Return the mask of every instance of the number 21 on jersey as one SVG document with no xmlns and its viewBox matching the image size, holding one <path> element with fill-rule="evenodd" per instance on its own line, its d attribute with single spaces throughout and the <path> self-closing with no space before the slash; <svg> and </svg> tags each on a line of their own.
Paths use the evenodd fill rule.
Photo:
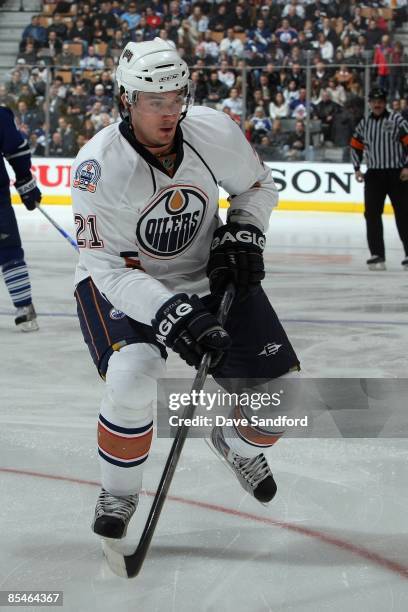
<svg viewBox="0 0 408 612">
<path fill-rule="evenodd" d="M 76 239 L 79 248 L 89 248 L 93 249 L 98 248 L 103 248 L 104 246 L 103 240 L 99 237 L 96 222 L 96 215 L 89 215 L 85 217 L 80 214 L 75 214 L 74 218 L 76 226 Z M 89 239 L 82 236 L 88 228 L 90 237 Z"/>
</svg>

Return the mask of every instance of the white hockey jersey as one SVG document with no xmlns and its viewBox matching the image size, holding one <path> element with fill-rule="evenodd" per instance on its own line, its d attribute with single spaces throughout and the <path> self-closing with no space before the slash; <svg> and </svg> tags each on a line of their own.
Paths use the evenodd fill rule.
<svg viewBox="0 0 408 612">
<path fill-rule="evenodd" d="M 273 207 L 277 204 L 278 194 L 269 169 L 264 167 L 237 125 L 225 114 L 206 107 L 192 107 L 176 131 L 176 170 L 171 178 L 160 162 L 137 142 L 127 122 L 117 123 L 100 130 L 80 151 L 72 168 L 72 199 L 80 255 L 75 282 L 91 276 L 99 291 L 119 310 L 138 321 L 150 325 L 159 307 L 176 292 L 207 294 L 210 288 L 205 273 L 213 232 L 221 223 L 218 213 L 219 184 L 232 196 L 229 214 L 233 211 L 245 211 L 241 222 L 254 223 L 265 231 Z"/>
</svg>

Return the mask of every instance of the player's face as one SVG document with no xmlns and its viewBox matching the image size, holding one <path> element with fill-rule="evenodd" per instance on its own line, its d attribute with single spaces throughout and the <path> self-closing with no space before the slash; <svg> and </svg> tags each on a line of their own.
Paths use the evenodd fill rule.
<svg viewBox="0 0 408 612">
<path fill-rule="evenodd" d="M 384 112 L 386 105 L 386 104 L 385 100 L 381 99 L 375 99 L 371 101 L 370 102 L 370 107 L 374 115 L 380 115 Z"/>
<path fill-rule="evenodd" d="M 139 94 L 136 104 L 131 107 L 131 116 L 133 129 L 136 137 L 141 143 L 147 146 L 160 147 L 170 145 L 173 141 L 180 115 L 186 103 L 186 99 L 183 91 L 175 91 L 156 94 L 143 92 Z"/>
</svg>

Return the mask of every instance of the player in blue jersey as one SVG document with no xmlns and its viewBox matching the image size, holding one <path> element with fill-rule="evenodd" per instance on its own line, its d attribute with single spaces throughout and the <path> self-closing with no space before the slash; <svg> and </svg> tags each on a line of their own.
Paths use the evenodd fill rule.
<svg viewBox="0 0 408 612">
<path fill-rule="evenodd" d="M 16 127 L 12 110 L 0 106 L 0 256 L 0 265 L 4 279 L 12 301 L 17 310 L 15 322 L 19 329 L 23 331 L 37 331 L 38 327 L 35 310 L 32 303 L 31 286 L 27 266 L 24 259 L 24 253 L 14 211 L 11 203 L 10 188 L 10 181 L 4 160 L 5 158 L 12 167 L 16 177 L 15 187 L 19 194 L 22 201 L 28 210 L 34 210 L 36 206 L 41 200 L 41 193 L 31 172 L 31 155 L 27 141 Z"/>
</svg>

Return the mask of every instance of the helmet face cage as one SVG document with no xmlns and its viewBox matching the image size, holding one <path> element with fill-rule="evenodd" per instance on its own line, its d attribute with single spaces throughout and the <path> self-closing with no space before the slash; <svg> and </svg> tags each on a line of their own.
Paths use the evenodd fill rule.
<svg viewBox="0 0 408 612">
<path fill-rule="evenodd" d="M 184 103 L 182 107 L 182 112 L 187 112 L 188 108 L 192 105 L 193 101 L 193 87 L 192 80 L 188 79 L 187 83 L 184 87 L 174 91 L 180 91 L 183 95 L 185 99 Z M 157 93 L 155 92 L 146 92 L 138 90 L 126 90 L 124 87 L 124 91 L 126 102 L 130 105 L 136 105 L 140 97 L 140 94 L 147 93 Z"/>
<path fill-rule="evenodd" d="M 122 85 L 119 92 L 118 102 L 120 115 L 123 120 L 129 117 L 129 111 L 128 106 L 136 106 L 139 99 L 139 95 L 144 92 L 133 90 L 130 95 Z M 194 97 L 195 87 L 190 79 L 187 84 L 183 89 L 185 101 L 181 109 L 179 122 L 181 122 L 185 117 L 189 109 L 194 103 Z M 123 93 L 127 104 L 123 103 L 122 97 Z"/>
</svg>

